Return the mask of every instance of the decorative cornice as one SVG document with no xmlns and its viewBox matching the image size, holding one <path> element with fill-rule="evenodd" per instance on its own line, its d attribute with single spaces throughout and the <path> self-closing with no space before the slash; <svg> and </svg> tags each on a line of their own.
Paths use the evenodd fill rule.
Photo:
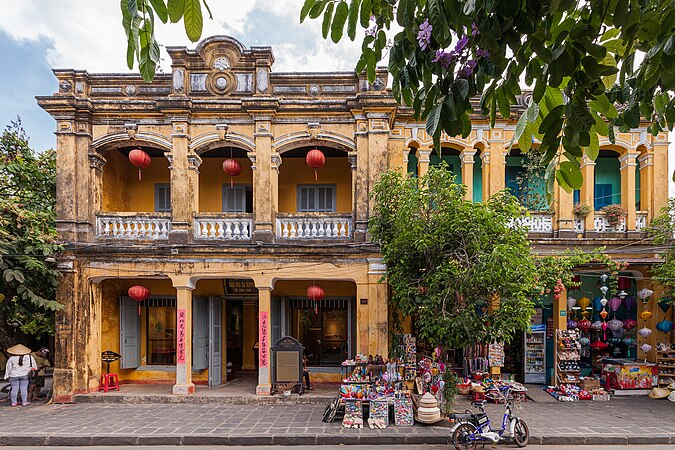
<svg viewBox="0 0 675 450">
<path fill-rule="evenodd" d="M 105 165 L 107 161 L 104 157 L 97 153 L 89 153 L 88 156 L 89 160 L 90 168 L 94 169 L 99 172 L 103 172 L 104 168 Z"/>
</svg>

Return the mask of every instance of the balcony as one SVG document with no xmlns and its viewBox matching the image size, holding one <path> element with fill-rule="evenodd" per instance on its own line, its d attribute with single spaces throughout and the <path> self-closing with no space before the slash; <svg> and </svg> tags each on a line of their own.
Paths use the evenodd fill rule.
<svg viewBox="0 0 675 450">
<path fill-rule="evenodd" d="M 647 214 L 649 214 L 645 211 L 637 211 L 636 214 L 636 228 L 635 226 L 636 231 L 643 231 L 647 226 Z"/>
<path fill-rule="evenodd" d="M 252 214 L 240 213 L 234 213 L 230 214 L 226 213 L 202 213 L 194 215 L 194 236 L 195 240 L 250 240 L 252 227 Z"/>
<path fill-rule="evenodd" d="M 170 213 L 165 213 L 104 212 L 106 213 L 97 213 L 96 222 L 96 233 L 98 238 L 106 238 L 130 240 L 163 240 L 167 239 L 171 226 Z"/>
<path fill-rule="evenodd" d="M 276 226 L 276 233 L 277 239 L 298 239 L 319 240 L 350 239 L 353 233 L 351 213 L 281 213 L 277 215 Z"/>
<path fill-rule="evenodd" d="M 514 220 L 514 223 L 527 228 L 530 233 L 553 233 L 553 212 L 530 211 L 526 216 Z"/>
</svg>

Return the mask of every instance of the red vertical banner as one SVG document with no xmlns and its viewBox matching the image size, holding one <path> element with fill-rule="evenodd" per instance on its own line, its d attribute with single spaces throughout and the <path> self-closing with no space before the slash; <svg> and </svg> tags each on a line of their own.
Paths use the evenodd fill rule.
<svg viewBox="0 0 675 450">
<path fill-rule="evenodd" d="M 187 314 L 185 309 L 178 309 L 177 312 L 177 364 L 186 364 L 186 318 Z"/>
<path fill-rule="evenodd" d="M 259 367 L 269 367 L 269 352 L 268 331 L 269 327 L 268 318 L 268 312 L 260 312 L 259 323 Z"/>
</svg>

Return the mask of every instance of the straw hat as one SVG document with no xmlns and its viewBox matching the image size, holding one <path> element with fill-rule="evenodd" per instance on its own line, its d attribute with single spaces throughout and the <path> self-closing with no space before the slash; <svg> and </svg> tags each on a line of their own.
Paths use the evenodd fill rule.
<svg viewBox="0 0 675 450">
<path fill-rule="evenodd" d="M 17 344 L 17 345 L 11 347 L 7 349 L 7 353 L 18 356 L 31 354 L 29 353 L 33 352 L 27 347 L 21 344 Z"/>
<path fill-rule="evenodd" d="M 669 396 L 670 392 L 668 389 L 656 387 L 654 388 L 653 388 L 649 395 L 649 397 L 653 399 L 657 399 L 664 398 Z"/>
</svg>

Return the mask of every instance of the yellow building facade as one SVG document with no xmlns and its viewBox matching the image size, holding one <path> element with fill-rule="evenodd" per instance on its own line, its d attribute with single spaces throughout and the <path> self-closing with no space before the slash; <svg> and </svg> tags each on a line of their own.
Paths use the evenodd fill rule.
<svg viewBox="0 0 675 450">
<path fill-rule="evenodd" d="M 190 394 L 201 384 L 217 387 L 239 372 L 257 373 L 257 394 L 270 394 L 272 382 L 270 350 L 276 339 L 290 334 L 305 346 L 314 379 L 339 381 L 339 362 L 357 353 L 388 355 L 388 286 L 380 281 L 385 271 L 377 246 L 370 241 L 367 229 L 373 184 L 389 169 L 404 170 L 421 177 L 438 158 L 423 124 L 396 103 L 387 87 L 387 73 L 379 70 L 373 84 L 357 73 L 275 73 L 271 47 L 246 47 L 230 37 L 205 38 L 195 49 L 168 48 L 173 70 L 146 84 L 136 75 L 96 74 L 75 70 L 55 70 L 59 92 L 38 99 L 39 104 L 55 118 L 57 139 L 57 230 L 67 248 L 58 264 L 62 274 L 57 298 L 65 307 L 57 313 L 54 391 L 57 401 L 72 401 L 75 394 L 95 391 L 106 368 L 100 353 L 110 350 L 122 356 L 109 367 L 124 382 L 172 384 L 174 394 Z M 558 188 L 551 209 L 524 216 L 536 251 L 549 254 L 567 248 L 631 248 L 631 252 L 612 254 L 631 263 L 628 269 L 647 280 L 650 251 L 641 241 L 641 231 L 667 201 L 667 135 L 651 136 L 644 129 L 619 135 L 616 144 L 601 143 L 608 170 L 596 171 L 597 160 L 583 162 L 585 184 L 577 195 Z M 510 185 L 514 150 L 508 151 L 516 120 L 499 121 L 493 130 L 479 116 L 468 139 L 442 137 L 442 154 L 467 189 L 467 200 L 481 201 Z M 581 220 L 573 215 L 573 203 L 601 203 L 600 190 L 625 207 L 629 214 L 615 230 L 599 209 Z M 127 158 L 132 149 L 143 149 L 152 163 L 140 173 Z M 304 159 L 311 149 L 321 149 L 327 162 L 315 172 Z M 127 297 L 133 285 L 147 286 L 151 296 L 139 303 Z M 315 283 L 322 287 L 326 297 L 318 303 L 307 299 L 306 289 Z M 223 171 L 223 161 L 234 158 L 243 170 L 234 178 Z M 521 112 L 530 100 L 525 94 L 516 112 Z"/>
</svg>

